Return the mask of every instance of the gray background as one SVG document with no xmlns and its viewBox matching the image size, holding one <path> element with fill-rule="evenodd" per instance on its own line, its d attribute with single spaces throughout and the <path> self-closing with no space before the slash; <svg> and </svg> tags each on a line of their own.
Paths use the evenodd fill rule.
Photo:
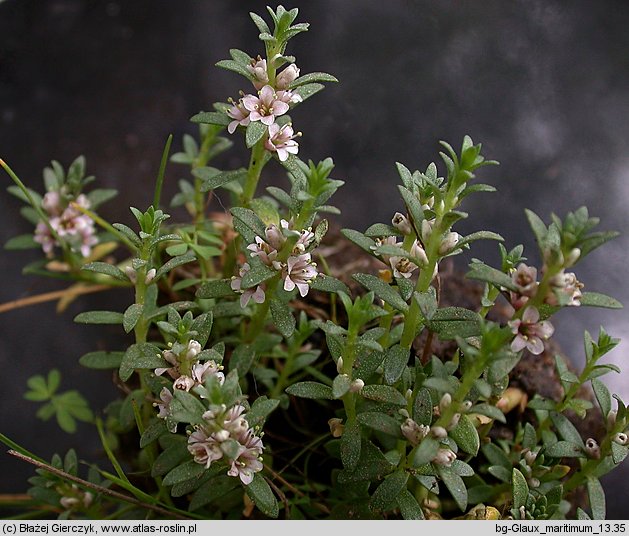
<svg viewBox="0 0 629 536">
<path fill-rule="evenodd" d="M 530 207 L 547 220 L 552 210 L 561 215 L 584 204 L 601 219 L 601 229 L 621 230 L 622 237 L 588 257 L 576 270 L 588 288 L 629 301 L 626 264 L 629 241 L 626 204 L 629 198 L 629 93 L 629 3 L 621 1 L 389 1 L 327 0 L 285 4 L 301 8 L 299 20 L 312 22 L 311 31 L 296 38 L 290 48 L 303 72 L 324 70 L 341 79 L 293 113 L 295 127 L 304 132 L 299 153 L 303 159 L 335 158 L 337 177 L 348 181 L 336 197 L 340 225 L 362 229 L 376 221 L 386 222 L 402 206 L 397 196 L 395 160 L 415 170 L 436 159 L 440 138 L 459 148 L 464 133 L 483 144 L 486 156 L 500 160 L 501 167 L 481 170 L 479 177 L 500 189 L 465 204 L 472 217 L 458 228 L 462 233 L 485 228 L 501 232 L 509 246 L 524 242 L 532 262 L 539 260 L 522 211 Z M 153 182 L 165 138 L 173 132 L 177 149 L 183 133 L 196 133 L 189 116 L 246 88 L 242 78 L 212 66 L 236 46 L 254 55 L 263 52 L 247 11 L 263 12 L 264 2 L 212 0 L 110 2 L 79 0 L 6 0 L 0 3 L 0 154 L 28 184 L 41 190 L 41 170 L 53 157 L 65 165 L 82 153 L 102 186 L 120 188 L 120 199 L 100 209 L 112 221 L 131 222 L 128 204 L 144 207 L 151 202 Z M 1 431 L 45 457 L 78 442 L 52 425 L 34 420 L 35 405 L 22 399 L 26 378 L 55 366 L 64 372 L 63 388 L 80 388 L 98 409 L 115 393 L 107 374 L 86 370 L 76 364 L 78 357 L 94 348 L 120 348 L 125 340 L 116 329 L 72 325 L 72 315 L 90 308 L 124 308 L 131 298 L 125 290 L 82 298 L 63 316 L 56 315 L 52 303 L 0 315 Z M 597 333 L 599 324 L 624 341 L 608 358 L 622 366 L 629 338 L 629 313 L 582 309 L 562 312 L 556 319 L 557 339 L 577 364 L 582 362 L 582 330 Z M 56 283 L 21 276 L 21 267 L 37 256 L 31 252 L 3 252 L 0 260 L 4 283 L 0 289 L 0 303 L 59 287 Z M 627 465 L 604 479 L 610 518 L 626 518 Z M 17 214 L 19 202 L 7 194 L 0 196 L 0 242 L 31 229 Z M 0 457 L 0 492 L 21 491 L 30 469 L 4 456 Z M 246 154 L 239 143 L 215 164 L 230 169 L 246 164 Z M 90 459 L 98 449 L 90 428 L 81 428 L 78 454 Z M 476 256 L 497 262 L 495 244 L 477 245 L 460 263 Z M 606 377 L 608 386 L 629 400 L 627 372 L 621 377 Z M 171 195 L 184 168 L 169 166 L 164 194 Z M 280 183 L 286 179 L 276 166 L 265 178 Z"/>
</svg>

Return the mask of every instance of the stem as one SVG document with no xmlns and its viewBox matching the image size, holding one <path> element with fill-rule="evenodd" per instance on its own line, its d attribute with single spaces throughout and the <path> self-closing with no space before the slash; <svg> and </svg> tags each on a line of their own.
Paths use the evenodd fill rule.
<svg viewBox="0 0 629 536">
<path fill-rule="evenodd" d="M 95 286 L 90 286 L 73 289 L 68 288 L 64 290 L 50 292 L 32 296 L 0 304 L 0 313 L 2 313 L 23 307 L 39 303 L 60 299 L 70 295 L 77 296 L 85 294 L 93 293 L 111 289 L 112 287 L 108 285 L 93 285 Z"/>
<path fill-rule="evenodd" d="M 201 167 L 205 167 L 209 160 L 209 151 L 214 143 L 216 136 L 216 131 L 212 129 L 208 129 L 204 137 L 198 154 L 192 165 L 193 170 Z M 194 221 L 196 228 L 203 222 L 205 209 L 205 198 L 204 194 L 201 190 L 203 183 L 201 179 L 195 176 L 194 185 L 194 204 L 195 208 Z"/>
<path fill-rule="evenodd" d="M 245 343 L 251 343 L 256 339 L 264 327 L 267 315 L 270 307 L 270 303 L 274 296 L 276 287 L 281 273 L 279 273 L 268 280 L 267 289 L 265 293 L 265 301 L 261 304 L 259 306 L 253 316 L 245 335 Z"/>
<path fill-rule="evenodd" d="M 255 144 L 252 150 L 247 176 L 243 191 L 241 202 L 243 206 L 248 207 L 252 199 L 254 198 L 262 170 L 266 162 L 265 156 L 264 139 L 262 139 Z"/>
<path fill-rule="evenodd" d="M 159 506 L 141 501 L 132 497 L 92 483 L 70 474 L 38 460 L 22 454 L 13 450 L 8 450 L 9 454 L 58 476 L 66 480 L 73 482 L 104 495 L 157 512 L 164 515 L 174 517 L 178 519 L 190 519 L 180 514 L 168 509 L 163 508 Z"/>
<path fill-rule="evenodd" d="M 348 335 L 347 340 L 342 357 L 343 359 L 342 374 L 347 374 L 351 379 L 352 375 L 353 366 L 356 356 L 356 341 L 358 337 L 358 329 L 354 326 L 353 326 L 350 318 L 350 324 L 348 327 Z M 354 421 L 356 418 L 356 411 L 355 406 L 356 402 L 355 393 L 347 392 L 342 398 L 348 421 Z"/>
</svg>

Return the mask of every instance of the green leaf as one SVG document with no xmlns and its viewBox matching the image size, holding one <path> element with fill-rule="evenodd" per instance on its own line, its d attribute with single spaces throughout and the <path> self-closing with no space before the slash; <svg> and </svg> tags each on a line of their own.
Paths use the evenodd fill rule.
<svg viewBox="0 0 629 536">
<path fill-rule="evenodd" d="M 376 246 L 376 242 L 372 239 L 368 237 L 357 231 L 350 229 L 342 229 L 341 233 L 349 240 L 371 255 L 373 255 Z"/>
<path fill-rule="evenodd" d="M 612 398 L 610 392 L 604 383 L 597 379 L 592 379 L 591 382 L 594 393 L 601 410 L 603 416 L 605 419 L 610 412 L 612 408 Z"/>
<path fill-rule="evenodd" d="M 398 189 L 403 199 L 407 209 L 410 221 L 414 229 L 417 236 L 421 236 L 421 224 L 424 219 L 424 215 L 419 198 L 404 186 L 398 184 Z"/>
<path fill-rule="evenodd" d="M 290 395 L 303 398 L 314 399 L 327 399 L 331 400 L 334 399 L 331 387 L 317 382 L 309 381 L 296 383 L 288 387 L 285 391 Z"/>
<path fill-rule="evenodd" d="M 177 438 L 177 442 L 167 447 L 156 459 L 151 469 L 151 476 L 155 477 L 166 474 L 185 460 L 189 460 L 190 454 L 187 448 L 187 443 L 185 437 L 179 436 L 173 436 Z M 169 438 L 174 437 L 169 435 Z"/>
<path fill-rule="evenodd" d="M 249 271 L 242 277 L 241 286 L 242 290 L 254 287 L 276 275 L 278 272 L 261 263 L 253 265 Z"/>
<path fill-rule="evenodd" d="M 629 449 L 627 446 L 621 445 L 612 440 L 611 445 L 612 459 L 614 464 L 620 464 L 626 458 L 629 453 Z"/>
<path fill-rule="evenodd" d="M 82 266 L 82 270 L 92 271 L 98 273 L 104 274 L 119 280 L 127 282 L 130 280 L 125 273 L 121 269 L 114 265 L 108 263 L 102 262 L 92 262 Z"/>
<path fill-rule="evenodd" d="M 277 298 L 273 298 L 270 303 L 271 316 L 276 327 L 285 338 L 289 338 L 294 333 L 296 324 L 295 317 L 294 317 L 290 308 L 287 304 Z"/>
<path fill-rule="evenodd" d="M 472 337 L 480 335 L 482 320 L 479 314 L 471 310 L 459 307 L 445 307 L 447 308 L 437 309 L 428 323 L 428 328 L 435 333 L 443 340 L 452 340 L 458 337 L 465 338 Z"/>
<path fill-rule="evenodd" d="M 512 483 L 513 505 L 513 509 L 520 509 L 520 507 L 526 507 L 527 500 L 529 492 L 529 488 L 525 477 L 518 469 L 514 468 L 512 474 Z"/>
<path fill-rule="evenodd" d="M 423 466 L 430 462 L 434 459 L 438 452 L 440 444 L 438 441 L 429 436 L 424 438 L 418 446 L 413 454 L 412 462 L 412 466 L 416 468 Z"/>
<path fill-rule="evenodd" d="M 592 512 L 592 519 L 605 519 L 606 513 L 606 507 L 605 494 L 602 486 L 600 482 L 597 478 L 588 475 L 587 482 L 587 489 L 589 501 Z"/>
<path fill-rule="evenodd" d="M 482 450 L 483 454 L 488 461 L 493 465 L 501 466 L 510 470 L 512 466 L 512 464 L 502 448 L 493 443 L 487 443 L 482 446 Z"/>
<path fill-rule="evenodd" d="M 8 250 L 16 250 L 33 249 L 41 247 L 41 244 L 35 242 L 33 234 L 24 234 L 12 238 L 5 243 L 4 248 Z"/>
<path fill-rule="evenodd" d="M 314 72 L 301 76 L 296 79 L 290 84 L 289 89 L 292 89 L 309 83 L 318 82 L 338 82 L 338 79 L 332 75 L 322 72 Z"/>
<path fill-rule="evenodd" d="M 385 385 L 365 385 L 360 393 L 365 398 L 381 402 L 385 402 L 403 406 L 405 406 L 407 402 L 405 398 L 398 390 L 393 387 Z"/>
<path fill-rule="evenodd" d="M 280 401 L 276 399 L 269 399 L 265 396 L 261 396 L 256 399 L 247 413 L 247 421 L 250 427 L 254 428 L 257 426 L 262 426 L 268 415 L 278 407 Z"/>
<path fill-rule="evenodd" d="M 486 282 L 492 284 L 498 288 L 503 287 L 509 290 L 517 291 L 517 287 L 513 282 L 510 276 L 501 271 L 491 267 L 481 262 L 474 262 L 470 264 L 470 270 L 466 275 L 467 278 Z"/>
<path fill-rule="evenodd" d="M 121 363 L 119 371 L 120 378 L 124 381 L 128 380 L 135 369 L 155 368 L 168 366 L 166 362 L 162 357 L 161 352 L 155 345 L 148 343 L 132 344 L 126 351 Z"/>
<path fill-rule="evenodd" d="M 418 503 L 414 495 L 406 489 L 402 489 L 397 498 L 397 504 L 400 510 L 400 512 L 404 520 L 423 520 L 425 519 L 422 508 Z"/>
<path fill-rule="evenodd" d="M 402 438 L 400 423 L 392 417 L 382 412 L 370 411 L 372 412 L 366 412 L 360 413 L 357 417 L 358 422 L 363 425 L 391 436 L 398 438 Z"/>
<path fill-rule="evenodd" d="M 74 319 L 74 322 L 85 324 L 123 324 L 123 314 L 118 312 L 106 311 L 89 311 L 78 314 Z"/>
<path fill-rule="evenodd" d="M 238 378 L 244 378 L 249 371 L 253 363 L 255 357 L 255 353 L 253 349 L 250 345 L 239 345 L 234 350 L 230 359 L 229 364 L 230 370 L 238 370 Z"/>
<path fill-rule="evenodd" d="M 525 213 L 530 226 L 535 236 L 538 245 L 541 251 L 543 252 L 548 232 L 547 228 L 543 221 L 532 211 L 528 209 L 525 209 Z"/>
<path fill-rule="evenodd" d="M 163 480 L 163 485 L 167 486 L 171 486 L 177 483 L 197 477 L 199 477 L 205 470 L 204 464 L 195 463 L 192 459 L 176 467 L 166 474 Z"/>
<path fill-rule="evenodd" d="M 348 392 L 350 385 L 350 380 L 348 375 L 344 374 L 340 374 L 333 379 L 332 389 L 332 393 L 335 399 L 341 398 Z"/>
<path fill-rule="evenodd" d="M 502 242 L 504 239 L 502 236 L 496 233 L 488 231 L 477 231 L 460 239 L 455 248 L 456 249 L 461 249 L 465 246 L 475 241 L 480 240 L 493 240 Z"/>
<path fill-rule="evenodd" d="M 215 173 L 206 171 L 203 170 L 213 170 L 216 168 L 211 168 L 198 168 L 192 171 L 192 174 L 204 180 L 202 191 L 207 192 L 221 187 L 230 182 L 243 180 L 246 177 L 247 171 L 243 169 Z"/>
<path fill-rule="evenodd" d="M 585 456 L 582 449 L 577 445 L 571 442 L 565 441 L 559 441 L 552 444 L 547 447 L 544 452 L 547 457 L 559 458 L 570 457 L 579 457 L 584 458 Z"/>
<path fill-rule="evenodd" d="M 569 419 L 562 414 L 555 412 L 551 412 L 550 417 L 559 434 L 563 439 L 572 443 L 584 449 L 584 444 L 579 432 L 573 424 L 569 420 Z"/>
<path fill-rule="evenodd" d="M 238 62 L 233 60 L 222 60 L 218 62 L 217 61 L 216 66 L 220 68 L 226 69 L 241 75 L 250 80 L 251 79 L 251 75 L 245 66 Z"/>
<path fill-rule="evenodd" d="M 343 430 L 343 434 L 341 437 L 340 453 L 344 468 L 349 471 L 355 470 L 361 457 L 362 443 L 359 424 L 354 420 L 348 420 Z"/>
<path fill-rule="evenodd" d="M 469 454 L 476 456 L 478 453 L 480 446 L 480 440 L 477 429 L 476 429 L 467 415 L 461 415 L 459 422 L 455 428 L 449 432 L 449 436 L 455 441 L 460 449 Z"/>
<path fill-rule="evenodd" d="M 201 112 L 196 114 L 190 118 L 190 121 L 194 123 L 209 124 L 223 126 L 228 126 L 232 119 L 224 113 L 216 112 Z"/>
<path fill-rule="evenodd" d="M 413 406 L 413 419 L 419 424 L 427 426 L 431 425 L 433 414 L 433 405 L 430 390 L 422 386 L 417 393 Z"/>
<path fill-rule="evenodd" d="M 372 509 L 385 511 L 391 509 L 396 502 L 399 495 L 402 491 L 406 489 L 406 485 L 408 480 L 409 474 L 403 470 L 399 470 L 387 476 L 379 486 L 377 487 L 370 500 L 370 506 Z"/>
<path fill-rule="evenodd" d="M 333 277 L 325 275 L 320 273 L 313 281 L 311 285 L 311 289 L 319 291 L 327 292 L 332 293 L 339 292 L 343 292 L 349 295 L 350 292 L 347 286 L 341 281 Z"/>
<path fill-rule="evenodd" d="M 233 296 L 235 292 L 231 287 L 231 279 L 222 279 L 218 280 L 210 280 L 204 281 L 196 292 L 196 297 L 203 299 L 216 298 L 229 296 Z"/>
<path fill-rule="evenodd" d="M 269 485 L 260 473 L 255 473 L 253 480 L 249 485 L 245 486 L 245 490 L 250 499 L 254 502 L 257 507 L 262 513 L 271 518 L 277 518 L 279 513 L 279 507 L 276 499 Z"/>
<path fill-rule="evenodd" d="M 240 484 L 238 479 L 224 475 L 220 475 L 206 482 L 196 490 L 190 499 L 189 510 L 193 511 L 222 498 Z"/>
<path fill-rule="evenodd" d="M 437 472 L 439 476 L 452 496 L 460 510 L 464 512 L 467 508 L 468 498 L 467 489 L 464 482 L 460 476 L 454 472 L 451 468 L 443 466 L 437 466 Z"/>
<path fill-rule="evenodd" d="M 471 413 L 475 413 L 486 416 L 503 423 L 506 423 L 506 418 L 502 411 L 493 405 L 483 403 L 474 406 L 471 410 Z"/>
<path fill-rule="evenodd" d="M 298 95 L 302 98 L 302 102 L 306 100 L 311 97 L 325 88 L 325 86 L 321 84 L 317 83 L 308 83 L 310 84 L 305 84 L 295 89 L 294 93 Z"/>
<path fill-rule="evenodd" d="M 144 309 L 144 305 L 135 303 L 129 306 L 126 310 L 123 317 L 123 326 L 126 333 L 132 331 L 139 320 L 142 316 Z"/>
<path fill-rule="evenodd" d="M 396 383 L 401 378 L 409 359 L 409 350 L 400 346 L 398 343 L 386 351 L 384 362 L 384 374 L 385 382 L 389 385 Z"/>
<path fill-rule="evenodd" d="M 174 389 L 173 397 L 174 397 L 170 404 L 170 414 L 173 420 L 178 422 L 182 422 L 194 424 L 202 422 L 202 415 L 205 413 L 206 409 L 202 402 L 192 394 L 179 389 Z"/>
<path fill-rule="evenodd" d="M 613 309 L 620 309 L 624 307 L 620 302 L 613 298 L 604 294 L 593 292 L 583 292 L 580 302 L 582 306 L 589 306 Z"/>
<path fill-rule="evenodd" d="M 113 352 L 99 351 L 91 352 L 84 355 L 79 359 L 79 363 L 87 368 L 96 369 L 110 369 L 119 368 L 125 353 L 118 351 Z"/>
<path fill-rule="evenodd" d="M 352 277 L 383 300 L 394 308 L 402 312 L 407 312 L 409 308 L 407 303 L 403 300 L 397 291 L 391 286 L 375 276 L 367 274 L 355 274 Z"/>
<path fill-rule="evenodd" d="M 266 135 L 268 131 L 268 127 L 259 121 L 251 121 L 246 128 L 246 147 L 251 148 L 257 143 Z"/>
<path fill-rule="evenodd" d="M 191 253 L 186 254 L 178 256 L 172 258 L 161 266 L 157 271 L 155 275 L 154 280 L 158 280 L 161 276 L 166 274 L 175 268 L 184 264 L 192 262 L 196 260 L 196 256 Z"/>
<path fill-rule="evenodd" d="M 241 223 L 241 227 L 244 226 L 248 232 L 248 236 L 243 236 L 247 242 L 252 241 L 257 236 L 265 236 L 265 225 L 256 214 L 252 210 L 241 207 L 234 207 L 229 210 L 235 218 L 234 224 L 236 225 L 237 221 Z M 239 228 L 238 232 L 242 232 Z"/>
<path fill-rule="evenodd" d="M 144 448 L 151 443 L 156 440 L 161 436 L 169 432 L 167 431 L 165 420 L 156 418 L 150 422 L 144 431 L 140 439 L 140 448 Z"/>
<path fill-rule="evenodd" d="M 379 223 L 371 225 L 368 229 L 365 230 L 365 236 L 370 237 L 378 237 L 399 236 L 400 232 L 394 227 L 390 225 Z"/>
<path fill-rule="evenodd" d="M 95 209 L 106 202 L 112 199 L 118 195 L 118 191 L 114 189 L 94 189 L 86 195 L 90 203 L 90 209 Z"/>
</svg>

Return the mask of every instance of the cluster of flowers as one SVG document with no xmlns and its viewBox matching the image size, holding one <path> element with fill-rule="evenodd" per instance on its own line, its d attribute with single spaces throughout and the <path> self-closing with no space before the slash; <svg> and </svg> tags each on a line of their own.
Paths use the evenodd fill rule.
<svg viewBox="0 0 629 536">
<path fill-rule="evenodd" d="M 230 99 L 232 106 L 227 113 L 232 120 L 228 126 L 228 133 L 234 133 L 238 126 L 247 126 L 252 122 L 259 121 L 268 127 L 268 137 L 264 144 L 267 151 L 276 152 L 280 161 L 286 161 L 290 154 L 298 154 L 298 143 L 294 140 L 302 134 L 295 133 L 290 122 L 280 127 L 276 122 L 276 118 L 288 112 L 291 103 L 296 103 L 302 100 L 299 95 L 287 89 L 299 75 L 300 70 L 295 64 L 291 64 L 275 77 L 274 87 L 269 84 L 266 60 L 259 58 L 253 60 L 248 68 L 254 79 L 253 85 L 258 91 L 257 95 L 249 94 L 243 95 L 237 103 Z"/>
<path fill-rule="evenodd" d="M 521 317 L 513 319 L 509 324 L 515 337 L 510 348 L 515 352 L 526 349 L 536 356 L 544 351 L 543 341 L 548 339 L 554 334 L 554 328 L 549 321 L 540 321 L 540 314 L 537 308 L 533 306 L 527 306 L 528 300 L 537 294 L 539 285 L 537 281 L 537 269 L 521 262 L 512 275 L 512 281 L 518 290 L 510 292 L 510 301 L 516 312 L 526 306 Z M 552 306 L 556 306 L 561 304 L 569 306 L 579 306 L 582 295 L 583 284 L 579 282 L 574 273 L 563 270 L 551 278 L 549 289 L 544 298 L 544 303 Z M 575 250 L 570 257 L 571 264 L 577 260 L 580 254 L 580 250 Z"/>
<path fill-rule="evenodd" d="M 93 220 L 73 206 L 73 204 L 65 204 L 59 191 L 50 191 L 43 197 L 42 207 L 49 216 L 48 223 L 41 221 L 36 225 L 34 240 L 41 245 L 44 252 L 48 258 L 52 258 L 54 246 L 61 246 L 56 237 L 52 235 L 51 228 L 56 234 L 58 239 L 68 243 L 73 250 L 79 252 L 84 257 L 89 257 L 92 248 L 98 241 Z M 89 201 L 85 195 L 81 194 L 76 197 L 73 203 L 85 209 L 90 207 Z"/>
<path fill-rule="evenodd" d="M 427 243 L 431 236 L 434 220 L 423 220 L 421 231 L 421 242 L 416 239 L 408 252 L 413 261 L 406 257 L 398 256 L 381 255 L 384 262 L 390 265 L 394 277 L 410 278 L 416 270 L 426 267 L 429 263 L 423 244 Z M 448 254 L 454 250 L 460 238 L 459 234 L 455 232 L 449 232 L 442 240 L 439 249 L 439 254 L 443 256 Z M 410 223 L 407 217 L 397 211 L 392 219 L 392 225 L 404 235 L 410 235 L 413 231 Z M 377 240 L 375 250 L 378 246 L 389 245 L 403 247 L 403 243 L 399 243 L 394 235 Z M 433 278 L 438 274 L 438 263 L 436 263 L 434 269 Z"/>
<path fill-rule="evenodd" d="M 228 409 L 224 404 L 212 408 L 203 414 L 204 423 L 196 428 L 190 435 L 188 439 L 188 450 L 194 456 L 194 461 L 209 468 L 213 461 L 224 460 L 229 464 L 228 476 L 239 477 L 243 484 L 247 485 L 251 483 L 255 473 L 261 471 L 263 467 L 261 457 L 264 446 L 260 437 L 256 436 L 253 428 L 250 428 L 244 414 L 245 408 L 241 405 L 236 405 Z"/>
<path fill-rule="evenodd" d="M 284 282 L 283 289 L 289 292 L 297 288 L 302 298 L 307 295 L 312 281 L 317 277 L 318 273 L 310 253 L 306 251 L 316 237 L 310 228 L 298 232 L 290 229 L 290 223 L 282 219 L 278 228 L 274 223 L 265 228 L 265 238 L 255 236 L 255 242 L 247 246 L 251 257 L 256 257 L 265 265 L 281 273 Z M 242 293 L 240 301 L 242 308 L 246 307 L 251 298 L 257 303 L 263 303 L 265 299 L 265 284 L 263 283 L 254 288 L 242 290 L 242 279 L 251 268 L 248 263 L 244 263 L 239 272 L 239 277 L 232 277 L 231 288 L 235 291 Z M 279 261 L 278 255 L 291 233 L 298 233 L 298 238 L 286 262 Z"/>
<path fill-rule="evenodd" d="M 195 340 L 190 340 L 187 345 L 176 343 L 171 348 L 163 351 L 162 356 L 172 367 L 155 369 L 155 374 L 160 376 L 166 373 L 174 380 L 173 389 L 179 389 L 187 392 L 195 386 L 203 384 L 208 377 L 212 375 L 216 376 L 221 385 L 224 381 L 223 367 L 212 360 L 202 362 L 197 359 L 202 350 L 201 344 Z M 159 409 L 158 417 L 164 419 L 168 417 L 173 394 L 168 388 L 164 387 L 160 393 L 161 403 L 154 404 Z"/>
<path fill-rule="evenodd" d="M 446 438 L 448 434 L 448 430 L 453 428 L 458 424 L 460 417 L 460 413 L 455 414 L 447 428 L 440 426 L 428 426 L 420 424 L 413 420 L 405 409 L 399 411 L 406 418 L 400 427 L 402 434 L 409 442 L 414 447 L 420 444 L 423 439 L 429 436 L 439 441 Z M 449 448 L 445 447 L 440 447 L 431 462 L 435 464 L 450 467 L 457 457 L 456 453 Z M 451 396 L 446 393 L 442 398 L 439 405 L 432 410 L 437 415 L 451 403 Z M 464 411 L 471 407 L 471 403 L 466 403 Z"/>
</svg>

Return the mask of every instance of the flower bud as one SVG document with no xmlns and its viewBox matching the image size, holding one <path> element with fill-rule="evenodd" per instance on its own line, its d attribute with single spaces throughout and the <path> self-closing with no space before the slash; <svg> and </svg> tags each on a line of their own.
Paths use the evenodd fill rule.
<svg viewBox="0 0 629 536">
<path fill-rule="evenodd" d="M 433 458 L 432 462 L 438 465 L 447 466 L 447 467 L 451 466 L 453 462 L 456 458 L 456 454 L 452 450 L 440 448 L 437 453 L 435 457 Z"/>
<path fill-rule="evenodd" d="M 229 439 L 230 435 L 229 431 L 223 429 L 214 433 L 213 436 L 218 442 L 223 442 Z"/>
<path fill-rule="evenodd" d="M 629 443 L 629 439 L 626 433 L 618 433 L 614 436 L 613 441 L 616 443 L 625 446 Z"/>
<path fill-rule="evenodd" d="M 392 225 L 404 235 L 408 235 L 412 233 L 412 228 L 409 221 L 407 217 L 399 212 L 396 212 L 392 219 Z"/>
<path fill-rule="evenodd" d="M 440 426 L 431 426 L 430 430 L 431 435 L 436 439 L 442 439 L 446 438 L 448 434 L 445 428 Z"/>
<path fill-rule="evenodd" d="M 135 284 L 137 280 L 136 271 L 132 266 L 129 265 L 124 268 L 125 272 L 130 281 Z"/>
<path fill-rule="evenodd" d="M 194 340 L 190 340 L 188 344 L 188 349 L 186 354 L 186 358 L 188 359 L 192 359 L 196 357 L 201 351 L 202 349 L 201 345 L 198 341 Z"/>
<path fill-rule="evenodd" d="M 458 424 L 460 420 L 461 414 L 459 413 L 455 413 L 457 414 L 454 414 L 449 424 L 448 425 L 447 429 L 450 430 L 454 429 Z"/>
<path fill-rule="evenodd" d="M 290 64 L 281 72 L 277 76 L 275 85 L 277 90 L 286 90 L 295 79 L 299 76 L 300 70 L 295 64 Z"/>
<path fill-rule="evenodd" d="M 449 408 L 452 402 L 452 399 L 450 394 L 449 393 L 445 393 L 442 397 L 439 403 L 439 408 L 440 412 L 444 412 L 447 408 Z"/>
<path fill-rule="evenodd" d="M 337 371 L 340 375 L 343 371 L 343 361 L 342 357 L 339 357 L 336 364 Z"/>
<path fill-rule="evenodd" d="M 617 412 L 616 410 L 612 410 L 608 413 L 607 418 L 607 422 L 608 428 L 612 428 L 615 425 L 617 416 Z"/>
<path fill-rule="evenodd" d="M 527 480 L 529 487 L 534 488 L 536 488 L 540 486 L 540 480 L 534 477 L 532 477 Z"/>
<path fill-rule="evenodd" d="M 404 436 L 413 446 L 417 446 L 423 438 L 427 436 L 430 430 L 427 426 L 418 424 L 414 419 L 407 418 L 404 423 L 400 427 L 401 431 Z"/>
<path fill-rule="evenodd" d="M 156 273 L 156 269 L 154 267 L 147 272 L 145 279 L 145 284 L 148 285 L 155 277 Z"/>
<path fill-rule="evenodd" d="M 421 233 L 422 243 L 427 244 L 430 239 L 431 234 L 432 232 L 432 228 L 434 220 L 428 220 L 424 219 L 422 222 L 421 229 Z"/>
<path fill-rule="evenodd" d="M 473 404 L 470 400 L 465 400 L 460 406 L 460 411 L 463 412 L 468 412 L 471 408 Z"/>
<path fill-rule="evenodd" d="M 407 401 L 411 399 L 413 393 L 412 389 L 407 389 L 406 394 L 405 392 L 405 397 Z"/>
<path fill-rule="evenodd" d="M 259 90 L 267 84 L 269 80 L 268 77 L 266 60 L 265 60 L 258 56 L 257 59 L 252 59 L 250 65 L 247 66 L 247 69 L 254 79 L 253 84 L 255 88 Z"/>
<path fill-rule="evenodd" d="M 410 253 L 419 263 L 419 267 L 424 267 L 428 265 L 429 261 L 425 251 L 419 242 L 415 240 L 411 248 Z"/>
<path fill-rule="evenodd" d="M 355 380 L 354 380 L 350 383 L 349 392 L 356 393 L 360 392 L 364 386 L 364 381 L 361 379 L 357 379 Z"/>
<path fill-rule="evenodd" d="M 537 453 L 534 452 L 529 450 L 524 454 L 524 458 L 528 466 L 532 466 L 535 461 L 537 457 Z"/>
<path fill-rule="evenodd" d="M 574 265 L 580 257 L 581 255 L 581 250 L 578 248 L 573 248 L 568 255 L 565 260 L 564 267 L 568 268 Z"/>
<path fill-rule="evenodd" d="M 455 232 L 449 232 L 442 241 L 439 248 L 439 255 L 445 255 L 451 252 L 454 248 L 458 242 L 460 238 L 459 234 Z"/>
<path fill-rule="evenodd" d="M 596 440 L 592 438 L 588 438 L 585 443 L 585 451 L 588 457 L 598 459 L 600 458 L 600 448 Z"/>
</svg>

